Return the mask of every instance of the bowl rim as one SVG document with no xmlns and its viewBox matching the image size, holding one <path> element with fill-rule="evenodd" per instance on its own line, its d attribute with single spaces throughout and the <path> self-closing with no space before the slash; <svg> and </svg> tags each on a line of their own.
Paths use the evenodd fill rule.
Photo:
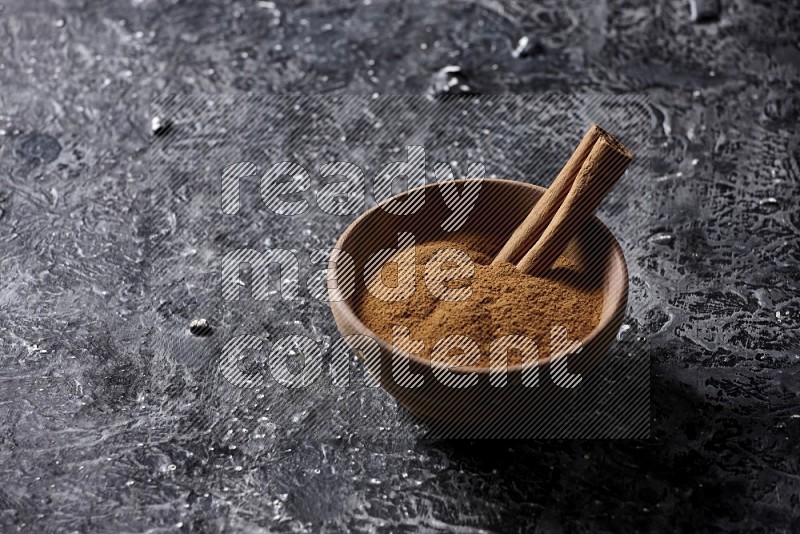
<svg viewBox="0 0 800 534">
<path fill-rule="evenodd" d="M 596 325 L 592 331 L 581 340 L 581 348 L 590 345 L 607 330 L 621 312 L 626 312 L 629 282 L 629 271 L 623 251 L 617 239 L 604 223 L 594 213 L 590 220 L 603 232 L 610 243 L 611 256 L 619 259 L 624 277 L 624 283 L 619 285 L 619 290 L 610 313 Z M 428 359 L 398 349 L 378 335 L 365 325 L 354 311 L 353 307 L 344 300 L 328 300 L 332 310 L 342 314 L 347 322 L 377 341 L 382 349 L 405 358 L 423 366 L 432 368 L 439 366 Z M 401 199 L 416 191 L 431 188 L 438 188 L 442 182 L 433 182 L 404 191 L 378 203 L 364 212 L 351 222 L 337 240 L 327 266 L 329 280 L 338 280 L 335 258 L 337 250 L 344 250 L 342 246 L 355 228 L 375 212 L 391 201 Z M 489 182 L 508 186 L 528 188 L 544 192 L 547 188 L 525 182 L 499 178 L 468 178 L 450 181 L 447 183 L 464 184 L 470 182 Z M 549 352 L 546 357 L 541 357 L 534 363 L 507 365 L 505 372 L 509 374 L 540 367 L 549 364 L 552 358 Z M 454 373 L 466 373 L 489 374 L 493 368 L 485 366 L 462 365 L 464 366 L 440 366 Z M 575 353 L 571 351 L 558 357 Z"/>
</svg>

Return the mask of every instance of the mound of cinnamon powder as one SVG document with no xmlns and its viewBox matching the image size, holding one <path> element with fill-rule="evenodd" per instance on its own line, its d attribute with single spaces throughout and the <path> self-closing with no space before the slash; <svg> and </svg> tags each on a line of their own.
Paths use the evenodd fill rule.
<svg viewBox="0 0 800 534">
<path fill-rule="evenodd" d="M 490 265 L 492 258 L 472 247 L 468 239 L 456 241 L 436 241 L 419 244 L 415 246 L 415 287 L 409 298 L 393 301 L 377 298 L 369 291 L 363 289 L 357 297 L 355 305 L 357 315 L 367 327 L 383 339 L 392 342 L 394 325 L 408 328 L 412 339 L 424 341 L 425 345 L 421 355 L 428 357 L 437 342 L 446 336 L 455 335 L 467 336 L 476 342 L 481 350 L 480 365 L 489 366 L 489 348 L 492 341 L 505 335 L 523 335 L 535 340 L 541 355 L 546 356 L 552 327 L 565 327 L 570 340 L 581 340 L 599 323 L 603 302 L 602 288 L 597 280 L 565 255 L 561 256 L 545 276 L 535 277 L 524 274 L 508 263 Z M 447 249 L 455 249 L 467 253 L 472 261 L 471 275 L 444 282 L 444 286 L 452 290 L 463 289 L 470 295 L 462 300 L 450 301 L 439 298 L 436 287 L 430 288 L 430 262 Z M 394 255 L 381 269 L 380 274 L 385 284 L 390 286 L 398 281 L 398 268 Z M 455 349 L 445 360 L 456 365 L 461 354 Z M 520 354 L 509 353 L 508 364 L 521 363 Z M 445 269 L 454 265 L 445 262 L 440 264 Z"/>
</svg>

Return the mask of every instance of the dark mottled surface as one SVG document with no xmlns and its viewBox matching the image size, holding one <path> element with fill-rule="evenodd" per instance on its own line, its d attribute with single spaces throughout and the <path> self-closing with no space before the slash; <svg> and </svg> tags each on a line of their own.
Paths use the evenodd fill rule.
<svg viewBox="0 0 800 534">
<path fill-rule="evenodd" d="M 141 0 L 102 6 L 30 0 L 0 6 L 0 318 L 0 523 L 4 530 L 300 530 L 471 531 L 560 530 L 800 530 L 800 450 L 798 249 L 800 157 L 798 78 L 800 10 L 795 3 L 720 2 L 720 14 L 704 24 L 691 24 L 688 2 L 614 3 L 549 2 L 535 6 L 509 2 L 313 3 L 163 3 Z M 197 412 L 212 413 L 185 363 L 172 359 L 173 347 L 216 339 L 189 336 L 185 328 L 196 313 L 194 289 L 175 273 L 153 272 L 148 237 L 165 226 L 149 218 L 146 190 L 151 133 L 149 95 L 177 91 L 425 92 L 442 86 L 441 68 L 457 64 L 460 92 L 523 91 L 574 87 L 617 92 L 649 91 L 655 140 L 652 162 L 652 213 L 647 234 L 629 261 L 642 275 L 632 278 L 632 297 L 645 304 L 624 335 L 648 339 L 653 359 L 653 440 L 646 442 L 441 442 L 347 438 L 325 441 L 301 439 L 265 425 L 234 441 L 193 422 Z M 174 275 L 173 295 L 155 297 L 152 289 Z"/>
</svg>

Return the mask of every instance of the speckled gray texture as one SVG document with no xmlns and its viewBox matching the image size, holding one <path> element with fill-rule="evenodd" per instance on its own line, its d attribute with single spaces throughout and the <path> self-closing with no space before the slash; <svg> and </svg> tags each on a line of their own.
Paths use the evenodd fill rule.
<svg viewBox="0 0 800 534">
<path fill-rule="evenodd" d="M 0 6 L 0 273 L 0 345 L 3 357 L 0 385 L 0 526 L 10 531 L 241 530 L 523 531 L 528 530 L 798 530 L 800 433 L 798 318 L 798 191 L 800 145 L 797 131 L 800 9 L 792 2 L 771 6 L 740 1 L 722 2 L 718 21 L 693 25 L 687 2 L 609 3 L 548 2 L 537 6 L 500 2 L 413 2 L 404 4 L 235 2 L 225 4 L 136 1 L 103 6 L 30 1 Z M 198 413 L 211 413 L 203 385 L 192 382 L 193 369 L 171 357 L 177 344 L 202 350 L 211 339 L 190 336 L 184 327 L 198 314 L 196 294 L 179 273 L 154 271 L 152 235 L 165 227 L 149 208 L 150 95 L 181 91 L 426 92 L 441 87 L 438 73 L 447 65 L 460 65 L 459 84 L 480 93 L 574 88 L 650 94 L 653 137 L 650 229 L 627 260 L 643 274 L 632 278 L 632 299 L 646 303 L 622 336 L 647 339 L 653 358 L 653 439 L 646 442 L 419 442 L 410 438 L 306 440 L 265 425 L 232 442 L 224 432 L 193 424 Z M 172 276 L 171 294 L 154 294 Z"/>
</svg>

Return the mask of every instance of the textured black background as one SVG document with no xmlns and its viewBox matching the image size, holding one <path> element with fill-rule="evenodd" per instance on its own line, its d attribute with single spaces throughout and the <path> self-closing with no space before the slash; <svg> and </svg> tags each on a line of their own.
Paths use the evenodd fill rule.
<svg viewBox="0 0 800 534">
<path fill-rule="evenodd" d="M 686 2 L 619 3 L 411 2 L 403 4 L 231 2 L 166 4 L 142 0 L 107 5 L 29 1 L 0 6 L 0 345 L 0 524 L 7 530 L 259 530 L 455 530 L 459 531 L 717 529 L 796 530 L 800 527 L 800 454 L 798 246 L 800 157 L 797 131 L 800 9 L 793 3 L 775 4 L 723 1 L 718 20 L 693 25 Z M 198 347 L 212 338 L 190 337 L 184 327 L 195 315 L 196 290 L 178 272 L 154 270 L 147 260 L 152 235 L 165 228 L 167 242 L 180 223 L 154 219 L 149 200 L 150 95 L 180 91 L 423 92 L 440 90 L 445 65 L 460 65 L 459 82 L 478 92 L 578 89 L 650 93 L 653 135 L 651 220 L 630 261 L 642 273 L 630 280 L 644 312 L 631 317 L 623 338 L 647 340 L 653 356 L 653 440 L 646 442 L 419 442 L 414 439 L 362 440 L 356 435 L 321 442 L 243 423 L 250 438 L 230 438 L 242 428 L 209 431 L 192 417 L 213 412 L 185 364 L 172 358 L 175 345 Z M 530 39 L 520 54 L 514 52 L 522 36 Z M 297 414 L 300 424 L 314 414 Z M 169 296 L 153 291 L 170 286 Z"/>
</svg>

